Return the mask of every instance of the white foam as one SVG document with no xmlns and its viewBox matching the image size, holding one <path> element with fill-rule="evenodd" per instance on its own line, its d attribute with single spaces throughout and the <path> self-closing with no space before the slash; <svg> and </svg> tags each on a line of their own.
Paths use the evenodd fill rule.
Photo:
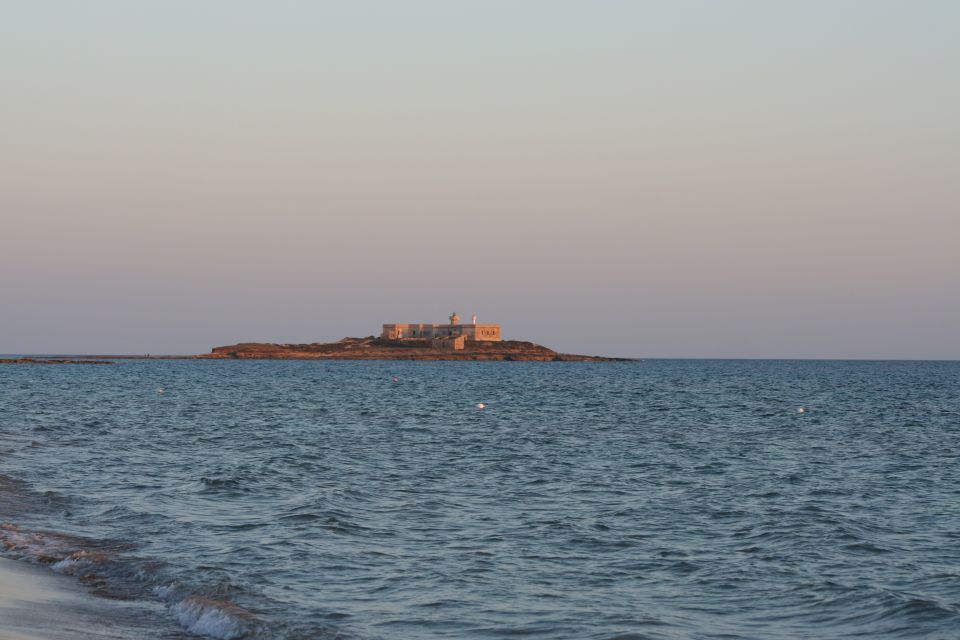
<svg viewBox="0 0 960 640">
<path fill-rule="evenodd" d="M 166 600 L 170 598 L 176 591 L 176 587 L 172 584 L 168 585 L 160 585 L 153 587 L 152 592 L 155 596 L 161 599 Z"/>
<path fill-rule="evenodd" d="M 77 558 L 67 557 L 51 565 L 51 569 L 59 573 L 70 574 L 78 562 Z"/>
<path fill-rule="evenodd" d="M 197 596 L 190 596 L 172 607 L 173 615 L 182 626 L 191 633 L 208 636 L 222 640 L 235 640 L 251 634 L 257 627 L 256 618 L 245 610 L 230 603 Z"/>
</svg>

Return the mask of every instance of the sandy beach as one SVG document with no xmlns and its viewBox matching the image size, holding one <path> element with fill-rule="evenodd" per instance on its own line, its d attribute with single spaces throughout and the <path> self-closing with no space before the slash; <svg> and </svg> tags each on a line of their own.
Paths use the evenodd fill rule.
<svg viewBox="0 0 960 640">
<path fill-rule="evenodd" d="M 0 640 L 120 640 L 156 637 L 158 628 L 167 626 L 160 610 L 154 610 L 143 603 L 131 603 L 94 597 L 69 577 L 59 575 L 43 567 L 0 557 Z M 174 638 L 180 635 L 172 626 L 171 633 L 164 633 L 165 638 Z"/>
</svg>

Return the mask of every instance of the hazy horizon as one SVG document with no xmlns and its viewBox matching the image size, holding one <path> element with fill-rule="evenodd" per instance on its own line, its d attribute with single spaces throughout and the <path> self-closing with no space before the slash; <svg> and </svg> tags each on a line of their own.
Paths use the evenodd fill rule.
<svg viewBox="0 0 960 640">
<path fill-rule="evenodd" d="M 505 339 L 532 340 L 564 352 L 645 357 L 960 359 L 960 117 L 960 4 L 953 2 L 644 2 L 408 3 L 205 2 L 127 3 L 118 1 L 6 3 L 0 13 L 0 353 L 190 354 L 241 341 L 310 342 L 376 334 L 383 322 L 442 322 L 451 311 L 502 324 Z"/>
</svg>

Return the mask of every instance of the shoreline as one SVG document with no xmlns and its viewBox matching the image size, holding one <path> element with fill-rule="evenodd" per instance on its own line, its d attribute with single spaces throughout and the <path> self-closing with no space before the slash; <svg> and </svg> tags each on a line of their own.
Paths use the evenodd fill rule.
<svg viewBox="0 0 960 640">
<path fill-rule="evenodd" d="M 115 640 L 154 637 L 160 632 L 176 633 L 181 630 L 168 624 L 157 607 L 141 601 L 122 601 L 96 597 L 74 579 L 55 573 L 47 568 L 22 561 L 0 556 L 0 640 Z"/>
<path fill-rule="evenodd" d="M 205 637 L 223 640 L 258 637 L 263 628 L 261 618 L 227 599 L 176 587 L 176 580 L 158 583 L 145 580 L 151 561 L 134 564 L 120 550 L 124 545 L 80 537 L 54 530 L 26 529 L 10 523 L 0 524 L 0 545 L 7 550 L 0 558 L 0 640 L 137 640 L 160 637 L 172 640 Z M 5 496 L 16 507 L 30 506 L 31 494 L 2 491 L 5 478 L 0 475 L 0 502 Z M 21 483 L 7 479 L 6 484 L 15 486 Z"/>
<path fill-rule="evenodd" d="M 506 340 L 481 340 L 463 341 L 462 336 L 454 343 L 421 338 L 401 339 L 389 339 L 370 336 L 362 338 L 347 337 L 333 343 L 241 343 L 213 348 L 210 353 L 197 356 L 203 359 L 268 359 L 347 360 L 426 361 L 511 361 L 534 362 L 600 362 L 625 361 L 629 359 L 562 353 L 530 341 Z"/>
</svg>

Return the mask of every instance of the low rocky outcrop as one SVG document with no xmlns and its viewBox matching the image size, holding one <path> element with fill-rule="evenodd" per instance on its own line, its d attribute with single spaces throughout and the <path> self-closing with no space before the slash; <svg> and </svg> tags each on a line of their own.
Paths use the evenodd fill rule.
<svg viewBox="0 0 960 640">
<path fill-rule="evenodd" d="M 211 353 L 197 357 L 215 359 L 292 359 L 315 360 L 401 360 L 450 361 L 566 361 L 589 362 L 623 361 L 628 359 L 566 354 L 562 354 L 541 345 L 524 341 L 467 341 L 461 351 L 434 347 L 431 340 L 387 340 L 370 336 L 365 338 L 348 337 L 333 343 L 287 344 L 259 343 L 244 343 L 214 348 Z"/>
<path fill-rule="evenodd" d="M 35 358 L 25 357 L 23 358 L 8 358 L 0 359 L 0 364 L 31 364 L 36 365 L 65 364 L 112 364 L 112 362 L 102 360 L 84 359 L 43 358 Z"/>
</svg>

